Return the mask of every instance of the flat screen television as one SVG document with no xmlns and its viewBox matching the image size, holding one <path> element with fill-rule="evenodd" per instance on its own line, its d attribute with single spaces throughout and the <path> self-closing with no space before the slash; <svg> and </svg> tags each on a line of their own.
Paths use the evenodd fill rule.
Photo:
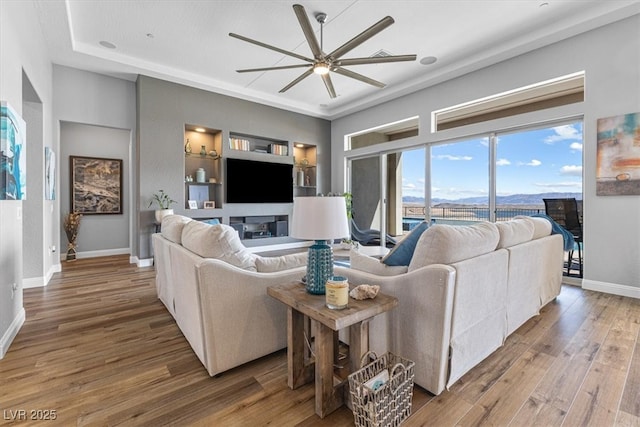
<svg viewBox="0 0 640 427">
<path fill-rule="evenodd" d="M 226 158 L 226 176 L 225 180 L 226 190 L 226 203 L 293 203 L 293 165 L 289 164 L 265 162 L 231 158 Z"/>
</svg>

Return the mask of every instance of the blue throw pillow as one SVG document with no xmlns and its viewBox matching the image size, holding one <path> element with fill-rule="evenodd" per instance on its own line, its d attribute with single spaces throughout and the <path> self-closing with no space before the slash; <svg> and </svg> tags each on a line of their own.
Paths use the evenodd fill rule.
<svg viewBox="0 0 640 427">
<path fill-rule="evenodd" d="M 389 266 L 408 266 L 412 257 L 417 243 L 423 232 L 427 229 L 429 225 L 426 221 L 422 221 L 410 231 L 405 238 L 404 238 L 380 261 Z"/>
<path fill-rule="evenodd" d="M 202 220 L 202 222 L 211 225 L 215 225 L 220 224 L 220 223 L 219 219 L 215 218 L 207 220 Z"/>
</svg>

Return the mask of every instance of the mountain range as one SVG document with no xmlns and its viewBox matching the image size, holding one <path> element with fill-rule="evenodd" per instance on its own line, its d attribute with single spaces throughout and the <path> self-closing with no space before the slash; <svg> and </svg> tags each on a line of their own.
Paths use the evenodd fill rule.
<svg viewBox="0 0 640 427">
<path fill-rule="evenodd" d="M 551 192 L 549 193 L 527 194 L 516 194 L 505 196 L 496 196 L 496 203 L 499 205 L 544 205 L 543 199 L 548 198 L 575 198 L 582 201 L 582 193 L 570 192 Z M 471 197 L 452 200 L 437 198 L 432 199 L 432 206 L 440 204 L 488 205 L 488 197 L 479 196 L 481 197 Z M 409 196 L 404 196 L 402 199 L 403 203 L 414 204 L 424 204 L 424 198 Z"/>
</svg>

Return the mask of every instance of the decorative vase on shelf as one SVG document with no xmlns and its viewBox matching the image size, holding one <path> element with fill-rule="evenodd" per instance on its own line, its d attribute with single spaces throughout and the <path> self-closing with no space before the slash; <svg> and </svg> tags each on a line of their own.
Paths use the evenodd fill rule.
<svg viewBox="0 0 640 427">
<path fill-rule="evenodd" d="M 297 176 L 296 183 L 298 186 L 304 186 L 305 184 L 305 178 L 304 173 L 301 169 L 297 172 Z"/>
<path fill-rule="evenodd" d="M 185 146 L 185 153 L 191 153 L 192 151 L 191 145 L 189 139 L 187 139 Z"/>
<path fill-rule="evenodd" d="M 205 145 L 201 145 L 200 155 L 202 156 L 206 156 L 207 154 L 206 146 Z"/>
<path fill-rule="evenodd" d="M 168 215 L 173 215 L 174 213 L 173 209 L 157 209 L 159 210 L 155 210 L 155 216 L 156 222 L 157 224 L 161 224 L 164 217 Z"/>
<path fill-rule="evenodd" d="M 200 183 L 204 183 L 206 179 L 205 175 L 205 171 L 203 168 L 199 168 L 196 172 L 196 182 Z"/>
</svg>

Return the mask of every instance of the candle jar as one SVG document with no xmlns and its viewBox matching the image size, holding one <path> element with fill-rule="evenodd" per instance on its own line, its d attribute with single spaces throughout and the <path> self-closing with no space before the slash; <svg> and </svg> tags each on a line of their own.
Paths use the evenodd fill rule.
<svg viewBox="0 0 640 427">
<path fill-rule="evenodd" d="M 348 278 L 341 276 L 333 276 L 327 281 L 325 286 L 326 304 L 328 308 L 337 310 L 347 308 L 348 306 L 348 299 L 349 289 Z"/>
</svg>

